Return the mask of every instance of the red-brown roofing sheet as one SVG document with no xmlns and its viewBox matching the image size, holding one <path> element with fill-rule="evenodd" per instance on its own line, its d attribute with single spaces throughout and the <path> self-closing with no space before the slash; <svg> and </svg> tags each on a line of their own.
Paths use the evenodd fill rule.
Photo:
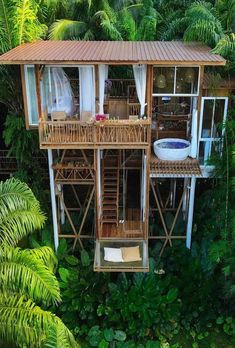
<svg viewBox="0 0 235 348">
<path fill-rule="evenodd" d="M 82 63 L 86 64 L 91 63 L 122 63 L 126 64 L 131 63 L 148 63 L 159 64 L 186 63 L 206 65 L 223 65 L 227 62 L 219 55 L 210 53 L 210 48 L 201 44 L 193 43 L 183 43 L 179 41 L 146 41 L 131 42 L 119 41 L 36 41 L 38 42 L 29 43 L 19 46 L 0 56 L 0 63 L 4 64 L 49 63 L 57 64 L 62 63 L 70 64 L 77 63 Z"/>
</svg>

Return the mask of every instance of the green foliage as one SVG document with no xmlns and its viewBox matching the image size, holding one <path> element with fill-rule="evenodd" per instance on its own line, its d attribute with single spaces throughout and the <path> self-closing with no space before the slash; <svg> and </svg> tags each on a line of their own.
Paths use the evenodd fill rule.
<svg viewBox="0 0 235 348">
<path fill-rule="evenodd" d="M 48 206 L 47 201 L 48 203 L 49 188 L 47 188 L 45 181 L 45 169 L 47 172 L 47 167 L 43 166 L 39 159 L 43 160 L 46 156 L 45 152 L 40 150 L 38 144 L 39 143 L 37 130 L 33 130 L 29 131 L 25 129 L 25 124 L 24 120 L 22 116 L 18 116 L 10 112 L 7 116 L 5 124 L 5 128 L 3 132 L 4 141 L 9 150 L 9 155 L 16 157 L 17 162 L 18 166 L 18 171 L 13 175 L 22 181 L 26 182 L 32 189 L 34 193 L 39 199 L 42 204 L 46 207 Z M 44 160 L 45 164 L 47 162 Z"/>
<path fill-rule="evenodd" d="M 234 343 L 234 336 L 232 332 L 234 325 L 234 320 L 229 319 L 224 328 L 217 318 L 220 318 L 224 310 L 221 300 L 221 293 L 209 263 L 204 260 L 208 255 L 208 244 L 205 244 L 203 251 L 198 245 L 194 244 L 192 254 L 182 246 L 178 245 L 165 253 L 160 266 L 151 259 L 151 272 L 147 274 L 140 273 L 132 274 L 118 274 L 94 273 L 89 262 L 82 264 L 82 260 L 92 258 L 85 252 L 78 258 L 71 256 L 63 240 L 59 247 L 59 276 L 63 302 L 57 310 L 63 320 L 82 343 L 82 347 L 114 347 L 118 348 L 169 347 L 175 348 L 192 347 L 206 348 L 211 347 L 227 348 Z M 159 275 L 154 271 L 159 267 L 164 268 L 166 274 Z M 228 314 L 222 317 L 227 318 Z"/>
<path fill-rule="evenodd" d="M 43 225 L 45 221 L 45 218 L 40 209 L 39 203 L 32 192 L 26 184 L 19 181 L 19 180 L 12 178 L 4 182 L 0 182 L 0 241 L 9 245 L 16 245 L 20 239 L 32 232 L 36 229 L 40 229 Z"/>
<path fill-rule="evenodd" d="M 235 305 L 234 299 L 235 289 L 234 266 L 235 239 L 234 238 L 235 225 L 234 216 L 235 211 L 234 190 L 235 165 L 234 156 L 235 130 L 235 124 L 233 119 L 225 125 L 225 138 L 223 152 L 223 156 L 214 158 L 217 170 L 213 185 L 211 189 L 206 191 L 202 196 L 198 204 L 196 212 L 196 220 L 198 231 L 202 231 L 198 235 L 198 242 L 199 244 L 203 232 L 203 237 L 208 239 L 209 243 L 208 250 L 208 257 L 217 276 L 217 282 L 221 292 L 225 300 L 229 301 L 229 311 L 233 310 Z"/>
<path fill-rule="evenodd" d="M 90 40 L 101 39 L 105 40 L 109 39 L 114 40 L 122 40 L 120 33 L 117 29 L 116 24 L 117 20 L 116 13 L 110 5 L 108 1 L 93 0 L 89 2 L 83 0 L 75 3 L 75 8 L 73 3 L 70 4 L 74 9 L 72 12 L 69 5 L 68 8 L 69 18 L 59 20 L 53 23 L 50 29 L 50 33 L 49 38 L 59 40 L 64 39 L 79 39 Z"/>
<path fill-rule="evenodd" d="M 58 283 L 52 271 L 47 265 L 49 263 L 55 262 L 55 258 L 51 249 L 45 247 L 40 249 L 28 250 L 22 250 L 18 248 L 8 247 L 0 249 L 0 292 L 16 292 L 28 296 L 35 301 L 41 302 L 47 305 L 54 304 L 60 302 L 60 293 Z"/>
<path fill-rule="evenodd" d="M 28 249 L 24 250 L 14 247 L 22 237 L 26 236 L 34 230 L 40 228 L 46 219 L 40 209 L 39 203 L 30 189 L 26 184 L 13 178 L 4 182 L 0 182 L 0 236 L 1 240 L 0 253 L 0 339 L 8 344 L 12 343 L 18 347 L 43 347 L 45 342 L 46 347 L 78 347 L 71 333 L 64 325 L 58 317 L 36 306 L 35 301 L 39 302 L 43 306 L 56 305 L 61 301 L 59 285 L 54 273 L 57 262 L 56 258 L 51 248 L 47 247 L 43 247 L 36 249 Z"/>
<path fill-rule="evenodd" d="M 69 330 L 65 326 L 59 318 L 35 305 L 30 299 L 26 299 L 22 296 L 6 294 L 0 294 L 0 336 L 3 341 L 16 344 L 20 347 L 24 346 L 33 347 L 46 347 L 61 348 L 63 347 L 74 348 L 78 346 Z"/>
<path fill-rule="evenodd" d="M 39 4 L 36 0 L 18 0 L 14 1 L 2 0 L 0 2 L 0 52 L 2 53 L 16 46 L 26 42 L 30 42 L 38 39 L 42 37 L 45 33 L 47 28 L 46 25 L 42 24 L 38 21 L 37 15 Z"/>
<path fill-rule="evenodd" d="M 134 275 L 129 276 L 125 274 L 121 274 L 113 279 L 110 274 L 94 273 L 90 264 L 90 257 L 86 251 L 82 251 L 80 259 L 70 257 L 64 247 L 59 246 L 59 252 L 58 256 L 60 260 L 59 275 L 62 294 L 62 304 L 58 309 L 64 322 L 67 323 L 77 337 L 89 342 L 90 346 L 97 347 L 106 347 L 108 342 L 116 343 L 117 347 L 127 347 L 130 345 L 119 345 L 118 342 L 144 342 L 147 340 L 157 340 L 160 335 L 170 338 L 179 331 L 178 324 L 177 325 L 181 306 L 181 302 L 178 298 L 178 291 L 170 282 L 169 277 L 163 278 L 153 272 L 146 274 L 139 273 Z"/>
</svg>

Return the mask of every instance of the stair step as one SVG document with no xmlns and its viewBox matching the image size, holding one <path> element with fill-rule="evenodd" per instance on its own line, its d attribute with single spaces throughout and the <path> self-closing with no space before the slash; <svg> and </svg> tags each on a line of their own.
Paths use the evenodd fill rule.
<svg viewBox="0 0 235 348">
<path fill-rule="evenodd" d="M 114 200 L 103 200 L 103 206 L 107 205 L 105 206 L 110 205 L 115 205 L 113 204 L 117 205 L 117 200 L 115 199 L 116 200 L 112 199 Z"/>
<path fill-rule="evenodd" d="M 104 184 L 106 182 L 110 182 L 117 183 L 117 178 L 115 177 L 111 178 L 104 178 L 103 182 L 104 180 Z"/>
<path fill-rule="evenodd" d="M 107 219 L 102 219 L 102 223 L 109 223 L 114 224 L 112 223 L 117 223 L 117 220 L 115 219 L 109 219 L 111 220 Z"/>
<path fill-rule="evenodd" d="M 103 211 L 108 210 L 117 210 L 117 205 L 103 205 Z"/>
<path fill-rule="evenodd" d="M 107 193 L 109 193 L 114 192 L 112 193 L 117 193 L 117 191 L 116 187 L 114 188 L 104 188 L 104 194 Z"/>
</svg>

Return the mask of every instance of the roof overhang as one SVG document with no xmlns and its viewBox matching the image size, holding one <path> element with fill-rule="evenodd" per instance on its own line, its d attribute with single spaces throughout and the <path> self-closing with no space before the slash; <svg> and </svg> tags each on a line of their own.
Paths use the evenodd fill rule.
<svg viewBox="0 0 235 348">
<path fill-rule="evenodd" d="M 28 43 L 21 45 L 0 56 L 0 64 L 17 65 L 33 64 L 46 65 L 68 65 L 99 64 L 122 65 L 139 64 L 162 65 L 205 65 L 222 66 L 226 64 L 226 60 L 219 55 L 211 53 L 210 48 L 204 45 L 196 43 L 184 43 L 180 41 L 87 41 L 35 41 L 37 42 Z"/>
</svg>

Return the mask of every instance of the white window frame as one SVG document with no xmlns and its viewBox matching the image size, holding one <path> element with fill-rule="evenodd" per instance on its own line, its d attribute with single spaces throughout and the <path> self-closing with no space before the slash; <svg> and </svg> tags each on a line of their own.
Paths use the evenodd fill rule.
<svg viewBox="0 0 235 348">
<path fill-rule="evenodd" d="M 199 94 L 200 83 L 201 73 L 201 67 L 196 65 L 173 65 L 175 66 L 167 65 L 154 65 L 153 68 L 174 68 L 174 92 L 172 93 L 152 93 L 153 98 L 154 97 L 159 96 L 170 96 L 174 97 L 177 96 L 181 97 L 186 96 L 191 97 L 200 95 Z M 198 68 L 198 78 L 197 93 L 190 94 L 180 93 L 174 93 L 176 92 L 176 88 L 177 68 L 190 68 Z"/>
<path fill-rule="evenodd" d="M 25 88 L 27 105 L 27 109 L 25 110 L 28 110 L 27 115 L 26 115 L 28 119 L 29 127 L 38 127 L 38 118 L 39 120 L 38 107 L 37 101 L 36 99 L 37 117 L 37 122 L 33 122 L 32 120 L 31 113 L 30 114 L 32 100 L 31 99 L 29 96 L 29 90 L 30 90 L 28 77 L 28 73 L 27 69 L 29 68 L 33 68 L 35 72 L 35 65 L 33 64 L 26 64 L 25 66 L 24 64 L 24 68 Z M 89 65 L 85 64 L 72 65 L 56 64 L 46 64 L 45 67 L 53 68 L 54 67 L 71 68 L 87 67 L 91 67 L 93 68 L 93 72 L 94 86 L 95 84 L 95 66 L 90 64 Z M 36 80 L 35 82 L 35 89 L 36 87 Z"/>
<path fill-rule="evenodd" d="M 24 65 L 24 69 L 25 85 L 26 92 L 27 110 L 28 110 L 27 114 L 29 125 L 33 127 L 38 126 L 38 121 L 37 123 L 33 123 L 32 121 L 31 112 L 30 114 L 31 106 L 31 99 L 29 96 L 29 88 L 30 90 L 28 78 L 28 73 L 27 69 L 29 68 L 33 68 L 35 73 L 35 65 L 31 64 L 26 64 L 28 65 Z M 37 121 L 39 117 L 38 113 L 38 110 L 37 97 L 36 100 L 37 116 Z M 36 80 L 35 82 L 35 89 L 36 87 Z"/>
<path fill-rule="evenodd" d="M 198 141 L 198 152 L 197 157 L 199 160 L 200 145 L 202 142 L 211 144 L 210 145 L 209 151 L 208 155 L 209 155 L 208 159 L 210 158 L 211 154 L 212 146 L 213 142 L 219 142 L 221 138 L 213 137 L 203 138 L 201 134 L 202 132 L 203 121 L 203 117 L 205 101 L 208 100 L 212 100 L 214 101 L 213 108 L 213 112 L 211 126 L 212 129 L 214 125 L 215 107 L 215 101 L 218 100 L 223 100 L 225 101 L 224 106 L 223 121 L 221 122 L 225 123 L 227 117 L 228 103 L 228 97 L 202 97 L 201 101 L 200 120 L 199 132 Z M 222 139 L 223 138 L 225 130 L 224 128 L 222 131 Z M 204 166 L 207 163 L 203 163 Z M 222 141 L 222 145 L 223 147 L 223 143 Z"/>
</svg>

